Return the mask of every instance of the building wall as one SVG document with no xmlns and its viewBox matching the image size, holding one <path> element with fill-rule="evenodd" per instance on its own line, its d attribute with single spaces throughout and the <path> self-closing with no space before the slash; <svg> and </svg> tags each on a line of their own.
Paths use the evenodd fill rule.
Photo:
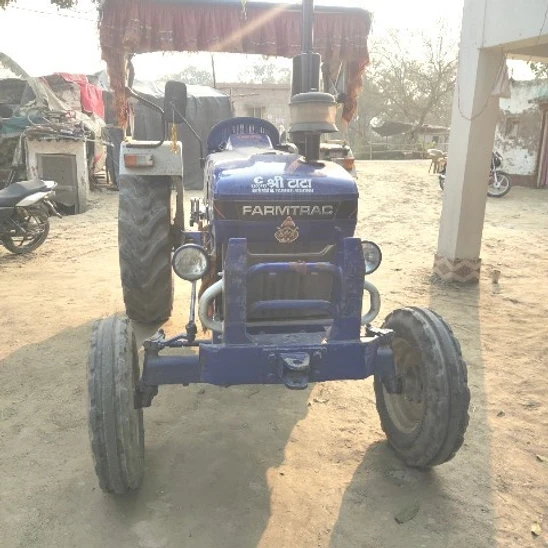
<svg viewBox="0 0 548 548">
<path fill-rule="evenodd" d="M 486 48 L 512 44 L 522 47 L 541 44 L 546 44 L 548 37 L 545 33 L 539 38 L 540 26 L 546 15 L 546 0 L 481 0 L 484 4 L 484 20 L 477 20 L 476 24 L 483 28 L 483 41 L 482 46 Z M 464 0 L 468 3 L 479 1 L 477 0 Z"/>
<path fill-rule="evenodd" d="M 49 140 L 42 141 L 32 140 L 27 140 L 27 175 L 30 180 L 41 177 L 39 170 L 39 155 L 74 155 L 76 162 L 76 180 L 68 180 L 62 185 L 60 181 L 56 181 L 59 185 L 57 191 L 62 194 L 62 198 L 57 196 L 62 204 L 68 206 L 75 206 L 75 213 L 83 213 L 87 208 L 87 198 L 90 186 L 86 152 L 86 145 L 85 141 L 75 141 L 61 140 L 57 141 Z"/>
<path fill-rule="evenodd" d="M 279 128 L 282 124 L 286 129 L 289 125 L 289 116 L 290 84 L 262 84 L 224 83 L 217 85 L 217 89 L 230 96 L 233 109 L 234 116 L 253 116 L 260 117 L 269 121 Z"/>
<path fill-rule="evenodd" d="M 548 97 L 548 82 L 534 80 L 522 82 L 513 81 L 511 85 L 511 98 L 500 98 L 500 111 L 495 138 L 495 147 L 503 156 L 503 169 L 511 174 L 523 179 L 523 183 L 530 184 L 534 182 L 536 172 L 542 125 L 543 114 L 538 105 L 539 98 Z"/>
</svg>

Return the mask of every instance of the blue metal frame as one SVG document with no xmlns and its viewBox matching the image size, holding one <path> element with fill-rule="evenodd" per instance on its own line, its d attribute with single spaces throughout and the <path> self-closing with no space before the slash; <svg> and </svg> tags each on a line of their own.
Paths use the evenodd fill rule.
<svg viewBox="0 0 548 548">
<path fill-rule="evenodd" d="M 163 346 L 152 343 L 145 345 L 145 360 L 141 382 L 144 386 L 153 387 L 163 384 L 186 384 L 199 382 L 225 386 L 243 384 L 284 384 L 290 388 L 305 388 L 309 382 L 350 379 L 363 379 L 378 372 L 382 378 L 394 376 L 392 353 L 387 344 L 386 333 L 371 330 L 363 336 L 361 323 L 364 269 L 361 241 L 356 238 L 345 238 L 341 241 L 335 263 L 261 263 L 248 267 L 247 243 L 246 239 L 230 239 L 225 258 L 223 302 L 224 325 L 222 334 L 217 333 L 213 340 L 220 342 L 200 342 L 198 354 L 175 356 L 160 356 L 159 352 Z M 311 342 L 303 338 L 301 343 L 278 343 L 260 344 L 247 330 L 247 282 L 259 273 L 291 271 L 305 276 L 311 272 L 330 272 L 334 278 L 333 301 L 263 301 L 254 304 L 257 309 L 330 309 L 333 318 L 331 328 L 323 341 Z M 271 333 L 280 333 L 278 325 Z M 263 331 L 270 333 L 267 326 Z"/>
</svg>

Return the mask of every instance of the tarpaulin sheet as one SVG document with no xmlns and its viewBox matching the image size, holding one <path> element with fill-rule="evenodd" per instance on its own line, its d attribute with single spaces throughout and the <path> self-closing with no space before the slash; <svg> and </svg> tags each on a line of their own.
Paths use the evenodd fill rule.
<svg viewBox="0 0 548 548">
<path fill-rule="evenodd" d="M 214 89 L 206 86 L 191 85 L 187 86 L 188 100 L 185 116 L 205 144 L 209 132 L 213 126 L 219 122 L 232 116 L 230 98 Z M 186 189 L 200 189 L 203 185 L 203 171 L 200 164 L 200 150 L 199 143 L 185 125 L 177 126 L 179 139 L 183 144 L 183 167 L 184 171 L 183 182 Z M 134 113 L 134 136 L 135 140 L 160 141 L 164 136 L 164 129 L 161 114 L 140 103 L 135 103 L 133 107 Z M 158 106 L 163 106 L 164 96 L 163 86 L 160 86 L 153 82 L 143 82 L 135 81 L 133 89 Z"/>
<path fill-rule="evenodd" d="M 27 116 L 22 116 L 20 117 L 15 117 L 7 119 L 2 119 L 0 122 L 0 142 L 2 138 L 10 138 L 19 137 L 32 123 Z"/>
<path fill-rule="evenodd" d="M 244 17 L 241 2 L 217 3 L 211 1 L 195 2 L 163 2 L 152 0 L 106 0 L 103 5 L 100 27 L 100 38 L 103 58 L 107 63 L 111 86 L 116 95 L 116 106 L 120 123 L 125 123 L 127 109 L 125 96 L 126 54 L 159 51 L 204 51 L 242 53 L 292 57 L 300 53 L 302 17 L 298 6 L 285 4 L 257 4 L 247 1 Z M 346 62 L 348 69 L 348 92 L 343 111 L 343 119 L 349 123 L 357 109 L 357 100 L 362 87 L 362 77 L 369 60 L 367 42 L 371 21 L 370 15 L 366 10 L 339 7 L 332 9 L 317 7 L 315 14 L 315 49 L 332 71 L 337 69 L 341 62 Z"/>
<path fill-rule="evenodd" d="M 65 73 L 58 73 L 65 81 L 74 83 L 79 86 L 80 90 L 81 107 L 84 112 L 95 114 L 104 120 L 105 115 L 105 111 L 102 94 L 102 90 L 90 83 L 85 75 L 77 75 Z"/>
</svg>

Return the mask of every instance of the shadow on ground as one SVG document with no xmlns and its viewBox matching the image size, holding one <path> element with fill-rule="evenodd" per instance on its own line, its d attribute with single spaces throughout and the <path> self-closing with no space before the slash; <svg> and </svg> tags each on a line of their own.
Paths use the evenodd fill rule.
<svg viewBox="0 0 548 548">
<path fill-rule="evenodd" d="M 288 438 L 296 423 L 306 415 L 309 392 L 292 392 L 280 387 L 237 387 L 226 389 L 209 386 L 163 387 L 150 409 L 145 410 L 146 438 L 146 474 L 141 489 L 129 496 L 116 498 L 103 494 L 96 485 L 87 433 L 86 362 L 91 326 L 90 322 L 76 328 L 66 329 L 48 340 L 16 349 L 2 361 L 2 460 L 0 464 L 3 507 L 0 530 L 6 533 L 1 546 L 64 546 L 153 548 L 189 546 L 208 547 L 256 547 L 270 517 L 270 490 L 266 476 L 267 470 L 281 463 Z"/>
<path fill-rule="evenodd" d="M 407 467 L 396 457 L 386 442 L 377 443 L 368 448 L 345 493 L 331 539 L 331 548 L 399 548 L 403 546 L 433 548 L 471 546 L 481 548 L 494 545 L 495 536 L 490 465 L 490 436 L 487 422 L 486 401 L 481 350 L 481 334 L 479 312 L 481 288 L 431 284 L 430 289 L 430 307 L 442 315 L 452 326 L 462 345 L 465 358 L 468 364 L 469 384 L 472 396 L 470 411 L 471 418 L 463 447 L 452 461 L 429 471 L 421 471 Z M 417 507 L 418 511 L 414 517 L 400 524 L 396 521 L 395 516 L 413 515 Z M 461 325 L 463 309 L 467 311 L 465 325 Z"/>
</svg>

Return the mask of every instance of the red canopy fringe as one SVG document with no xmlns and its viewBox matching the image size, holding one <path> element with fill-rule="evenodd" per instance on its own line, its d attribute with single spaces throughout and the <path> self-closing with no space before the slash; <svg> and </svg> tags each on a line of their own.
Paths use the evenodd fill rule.
<svg viewBox="0 0 548 548">
<path fill-rule="evenodd" d="M 247 5 L 247 18 L 243 19 L 240 5 L 213 5 L 163 3 L 150 0 L 107 0 L 104 4 L 100 29 L 100 38 L 103 58 L 107 64 L 111 86 L 116 96 L 116 105 L 121 125 L 125 125 L 127 110 L 125 94 L 126 72 L 126 56 L 131 53 L 143 53 L 157 51 L 201 51 L 257 54 L 292 57 L 301 52 L 301 12 L 289 9 L 287 5 L 274 4 L 270 7 Z M 370 26 L 370 15 L 364 10 L 349 10 L 344 13 L 315 12 L 315 51 L 321 54 L 323 62 L 335 71 L 342 60 L 348 62 L 348 96 L 343 108 L 343 118 L 347 123 L 352 119 L 357 109 L 357 100 L 362 88 L 363 73 L 369 61 L 367 42 Z"/>
</svg>

